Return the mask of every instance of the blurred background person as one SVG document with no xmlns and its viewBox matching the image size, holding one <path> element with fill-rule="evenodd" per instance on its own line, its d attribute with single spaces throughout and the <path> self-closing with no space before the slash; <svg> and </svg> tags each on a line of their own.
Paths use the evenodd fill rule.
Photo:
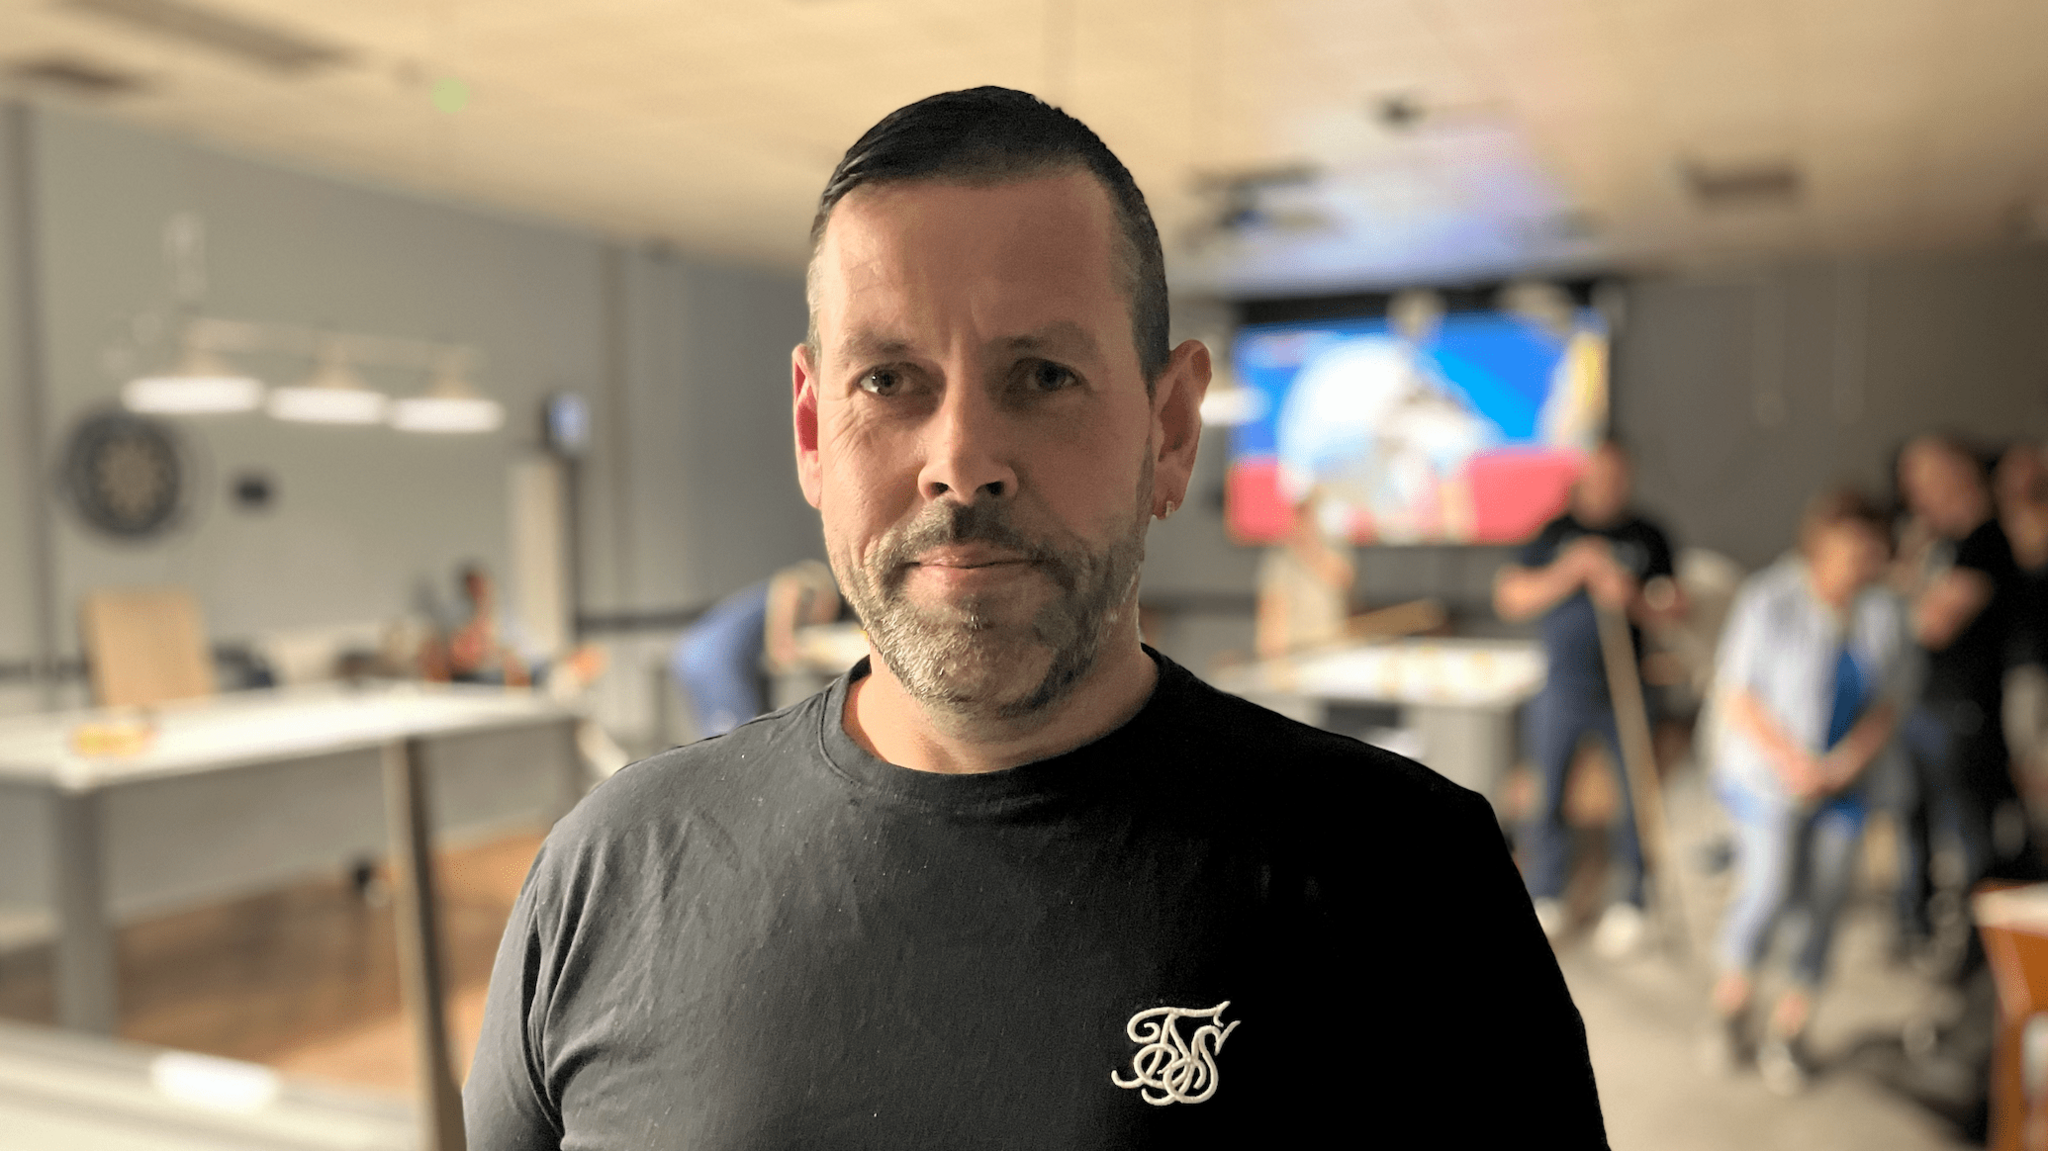
<svg viewBox="0 0 2048 1151">
<path fill-rule="evenodd" d="M 2048 554 L 2048 473 L 2039 444 L 2024 442 L 2010 446 L 2001 456 L 1993 479 L 1999 521 L 2008 536 L 2019 572 L 2017 606 L 2020 623 L 2009 644 L 2009 657 L 2015 665 L 2007 674 L 2004 724 L 2017 782 L 2033 824 L 2038 828 L 2041 814 L 2037 807 L 2048 773 L 2048 649 Z"/>
<path fill-rule="evenodd" d="M 458 569 L 457 581 L 464 607 L 462 619 L 444 635 L 430 639 L 421 650 L 422 677 L 432 681 L 499 684 L 507 686 L 524 686 L 533 682 L 528 662 L 501 638 L 495 583 L 485 567 L 472 562 Z"/>
<path fill-rule="evenodd" d="M 1817 496 L 1804 515 L 1797 552 L 1745 581 L 1729 616 L 1717 664 L 1716 715 L 1723 728 L 1713 745 L 1716 788 L 1735 828 L 1737 886 L 1725 910 L 1717 950 L 1721 973 L 1715 985 L 1708 1060 L 1723 1069 L 1745 1058 L 1751 1043 L 1755 974 L 1779 928 L 1792 933 L 1792 978 L 1768 1017 L 1755 1058 L 1768 1086 L 1784 1094 L 1802 1089 L 1813 1066 L 1804 1039 L 1816 995 L 1826 975 L 1834 929 L 1852 887 L 1865 816 L 1868 770 L 1894 734 L 1910 665 L 1904 606 L 1881 582 L 1891 554 L 1891 524 L 1876 504 L 1855 490 L 1841 489 Z"/>
<path fill-rule="evenodd" d="M 1255 644 L 1259 658 L 1274 658 L 1310 648 L 1336 643 L 1344 638 L 1357 571 L 1348 532 L 1348 515 L 1345 508 L 1314 489 L 1295 508 L 1285 541 L 1265 550 L 1258 569 Z"/>
<path fill-rule="evenodd" d="M 2021 576 L 2005 531 L 1997 519 L 1983 461 L 1950 437 L 1931 435 L 1912 440 L 1899 457 L 1899 476 L 1904 502 L 1932 542 L 1911 602 L 1911 631 L 1927 658 L 1922 700 L 1907 715 L 1901 732 L 1913 774 L 1901 836 L 1901 897 L 1906 931 L 1925 937 L 1940 929 L 1960 954 L 1980 955 L 1961 906 L 1962 895 L 1988 874 L 2014 875 L 2030 870 L 2031 842 L 2011 771 L 2003 727 L 2004 687 L 2011 635 L 2020 623 Z M 1957 864 L 1935 884 L 1931 846 L 1951 846 Z M 1934 913 L 1938 886 L 1944 910 Z"/>
<path fill-rule="evenodd" d="M 1614 766 L 1622 807 L 1612 834 L 1616 890 L 1595 931 L 1595 946 L 1605 955 L 1622 955 L 1635 948 L 1643 933 L 1644 869 L 1600 641 L 1595 606 L 1624 612 L 1636 621 L 1675 617 L 1685 610 L 1675 581 L 1672 547 L 1664 530 L 1631 510 L 1631 461 L 1622 446 L 1609 439 L 1592 451 L 1572 491 L 1569 510 L 1546 524 L 1495 580 L 1494 603 L 1499 616 L 1510 621 L 1537 619 L 1548 670 L 1544 688 L 1526 707 L 1526 740 L 1537 771 L 1540 795 L 1526 831 L 1525 878 L 1546 934 L 1557 940 L 1570 926 L 1562 899 L 1571 868 L 1570 838 L 1563 813 L 1567 773 L 1582 739 L 1597 735 Z"/>
<path fill-rule="evenodd" d="M 766 677 L 777 669 L 795 665 L 800 658 L 796 629 L 836 620 L 843 604 L 827 566 L 812 559 L 783 569 L 720 600 L 684 632 L 672 651 L 669 670 L 686 692 L 696 718 L 699 739 L 721 734 L 768 711 Z"/>
</svg>

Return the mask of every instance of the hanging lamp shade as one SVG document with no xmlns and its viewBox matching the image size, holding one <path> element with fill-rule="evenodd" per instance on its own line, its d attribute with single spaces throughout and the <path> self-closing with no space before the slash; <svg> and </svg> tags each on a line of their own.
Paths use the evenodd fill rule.
<svg viewBox="0 0 2048 1151">
<path fill-rule="evenodd" d="M 495 431 L 504 424 L 505 412 L 502 404 L 482 394 L 467 378 L 463 371 L 464 356 L 450 356 L 444 363 L 427 392 L 419 396 L 400 398 L 393 403 L 390 414 L 390 425 L 402 431 L 436 434 L 471 434 Z"/>
<path fill-rule="evenodd" d="M 261 405 L 265 388 L 261 381 L 231 368 L 202 346 L 189 340 L 179 366 L 171 372 L 134 378 L 121 388 L 122 405 L 132 412 L 165 415 L 225 414 L 252 411 Z"/>
<path fill-rule="evenodd" d="M 369 425 L 383 422 L 390 403 L 389 397 L 365 385 L 347 364 L 345 354 L 339 346 L 330 346 L 323 354 L 314 374 L 301 384 L 272 389 L 266 408 L 273 418 L 294 422 L 349 425 Z"/>
</svg>

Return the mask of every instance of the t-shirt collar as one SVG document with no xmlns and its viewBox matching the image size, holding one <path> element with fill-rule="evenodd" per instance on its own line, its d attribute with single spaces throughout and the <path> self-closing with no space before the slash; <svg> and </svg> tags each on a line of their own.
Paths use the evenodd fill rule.
<svg viewBox="0 0 2048 1151">
<path fill-rule="evenodd" d="M 870 673 L 869 659 L 863 659 L 828 688 L 817 710 L 819 749 L 824 763 L 862 792 L 920 807 L 962 813 L 994 814 L 1078 796 L 1117 783 L 1134 757 L 1143 757 L 1147 748 L 1157 748 L 1160 735 L 1171 728 L 1170 714 L 1187 703 L 1194 680 L 1190 673 L 1148 646 L 1144 649 L 1158 667 L 1159 677 L 1147 702 L 1125 723 L 1088 743 L 1058 755 L 1011 768 L 982 773 L 950 774 L 921 771 L 886 762 L 864 749 L 846 732 L 843 719 L 850 683 Z"/>
</svg>

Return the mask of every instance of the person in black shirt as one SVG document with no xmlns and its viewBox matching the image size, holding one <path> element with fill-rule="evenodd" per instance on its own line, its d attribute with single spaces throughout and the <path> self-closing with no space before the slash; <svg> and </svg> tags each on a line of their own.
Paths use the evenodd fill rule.
<svg viewBox="0 0 2048 1151">
<path fill-rule="evenodd" d="M 1545 932 L 1556 939 L 1568 928 L 1562 898 L 1570 870 L 1570 841 L 1563 817 L 1565 782 L 1570 765 L 1583 738 L 1597 736 L 1604 741 L 1617 777 L 1623 807 L 1613 831 L 1613 865 L 1620 870 L 1619 895 L 1603 915 L 1593 940 L 1602 953 L 1618 956 L 1633 950 L 1643 933 L 1644 869 L 1595 615 L 1595 603 L 1627 613 L 1632 619 L 1683 614 L 1684 605 L 1675 582 L 1673 552 L 1664 531 L 1630 511 L 1631 463 L 1622 446 L 1608 440 L 1589 456 L 1567 512 L 1546 524 L 1495 581 L 1496 611 L 1512 622 L 1540 617 L 1539 630 L 1548 665 L 1545 687 L 1525 709 L 1526 736 L 1542 792 L 1526 831 L 1525 877 Z"/>
<path fill-rule="evenodd" d="M 1951 439 L 1927 435 L 1910 443 L 1899 458 L 1899 479 L 1910 510 L 1937 539 L 1931 571 L 1912 599 L 1912 627 L 1927 659 L 1922 697 L 1901 730 L 1925 814 L 1918 825 L 1955 838 L 1963 863 L 1962 892 L 1990 874 L 2016 875 L 2029 869 L 2031 853 L 2003 730 L 2004 680 L 2012 639 L 2023 628 L 2021 573 L 1994 510 L 1982 461 Z M 1910 930 L 1926 929 L 1925 901 L 1931 894 L 1923 845 L 1916 852 L 1911 818 L 1903 861 Z M 2002 820 L 2017 833 L 2002 841 L 1994 833 L 2002 810 L 2014 813 Z"/>
<path fill-rule="evenodd" d="M 812 333 L 793 355 L 794 426 L 800 486 L 821 515 L 835 577 L 867 627 L 871 655 L 819 697 L 621 771 L 549 835 L 505 931 L 464 1101 L 472 1145 L 481 1148 L 1246 1148 L 1338 1140 L 1391 1146 L 1606 1145 L 1582 1026 L 1485 802 L 1411 762 L 1220 695 L 1139 642 L 1135 609 L 1145 530 L 1184 501 L 1197 446 L 1209 355 L 1198 341 L 1168 347 L 1160 242 L 1130 174 L 1085 126 L 1026 94 L 990 88 L 943 94 L 893 112 L 851 148 L 828 184 L 813 231 Z"/>
</svg>

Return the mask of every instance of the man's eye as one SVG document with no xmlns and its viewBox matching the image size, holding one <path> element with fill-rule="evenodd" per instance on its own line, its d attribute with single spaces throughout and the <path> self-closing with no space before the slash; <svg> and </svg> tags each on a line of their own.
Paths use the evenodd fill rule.
<svg viewBox="0 0 2048 1151">
<path fill-rule="evenodd" d="M 1078 381 L 1074 371 L 1060 365 L 1048 362 L 1040 362 L 1034 366 L 1030 374 L 1031 384 L 1040 391 L 1049 392 L 1055 391 L 1071 386 Z"/>
<path fill-rule="evenodd" d="M 902 374 L 890 369 L 878 369 L 865 374 L 859 381 L 858 386 L 863 390 L 879 396 L 886 396 L 894 394 L 902 388 Z"/>
</svg>

